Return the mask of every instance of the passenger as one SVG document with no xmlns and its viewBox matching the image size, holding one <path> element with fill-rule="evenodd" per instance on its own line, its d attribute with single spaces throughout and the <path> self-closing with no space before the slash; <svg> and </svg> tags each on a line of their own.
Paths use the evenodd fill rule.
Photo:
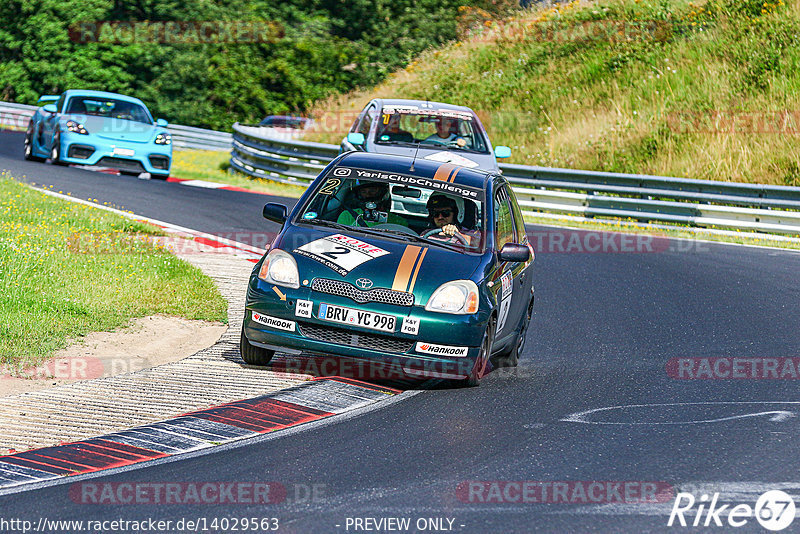
<svg viewBox="0 0 800 534">
<path fill-rule="evenodd" d="M 413 135 L 409 132 L 401 129 L 400 126 L 401 114 L 391 114 L 385 127 L 381 132 L 379 136 L 379 141 L 386 141 L 412 143 L 415 141 Z"/>
</svg>

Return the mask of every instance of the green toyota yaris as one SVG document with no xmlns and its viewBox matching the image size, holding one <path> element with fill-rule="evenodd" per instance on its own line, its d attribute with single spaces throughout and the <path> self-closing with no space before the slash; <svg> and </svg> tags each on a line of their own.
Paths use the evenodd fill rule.
<svg viewBox="0 0 800 534">
<path fill-rule="evenodd" d="M 533 305 L 533 251 L 526 236 L 523 219 L 511 187 L 501 175 L 427 160 L 350 151 L 337 157 L 317 177 L 289 215 L 285 206 L 271 203 L 264 205 L 263 217 L 283 225 L 270 249 L 255 267 L 249 282 L 241 341 L 241 354 L 247 364 L 267 365 L 276 351 L 290 354 L 341 357 L 400 369 L 410 378 L 445 378 L 477 386 L 489 363 L 514 366 L 524 346 Z"/>
</svg>

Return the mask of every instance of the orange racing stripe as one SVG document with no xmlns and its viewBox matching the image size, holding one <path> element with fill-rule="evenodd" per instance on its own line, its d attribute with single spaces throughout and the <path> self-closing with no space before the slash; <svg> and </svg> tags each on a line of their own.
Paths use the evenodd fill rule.
<svg viewBox="0 0 800 534">
<path fill-rule="evenodd" d="M 407 290 L 408 292 L 413 293 L 414 286 L 422 264 L 425 256 L 427 252 L 427 248 L 425 248 L 419 256 L 419 258 L 415 266 L 410 284 Z"/>
<path fill-rule="evenodd" d="M 445 163 L 440 166 L 436 171 L 434 177 L 435 180 L 445 181 L 449 181 L 449 176 L 455 167 L 455 166 L 451 164 Z"/>
<path fill-rule="evenodd" d="M 411 274 L 421 250 L 421 247 L 413 245 L 408 245 L 404 252 L 396 272 L 392 287 L 393 290 L 402 291 L 406 291 Z"/>
</svg>

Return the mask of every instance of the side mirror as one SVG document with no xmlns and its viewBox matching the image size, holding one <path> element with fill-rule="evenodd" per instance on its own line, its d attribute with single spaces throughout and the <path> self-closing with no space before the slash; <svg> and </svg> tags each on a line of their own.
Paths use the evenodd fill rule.
<svg viewBox="0 0 800 534">
<path fill-rule="evenodd" d="M 266 203 L 263 208 L 262 214 L 265 219 L 281 224 L 282 224 L 288 219 L 288 211 L 286 206 L 276 203 Z"/>
<path fill-rule="evenodd" d="M 347 139 L 352 145 L 357 146 L 363 145 L 365 142 L 365 136 L 361 133 L 350 133 L 347 135 Z"/>
<path fill-rule="evenodd" d="M 506 146 L 496 146 L 494 149 L 494 153 L 496 158 L 509 158 L 511 155 L 511 151 L 510 147 Z"/>
<path fill-rule="evenodd" d="M 48 104 L 44 106 L 43 105 L 43 110 L 46 112 L 53 114 L 57 113 L 57 108 L 55 104 Z"/>
<path fill-rule="evenodd" d="M 160 118 L 158 119 L 157 119 L 155 125 L 161 127 L 166 127 L 168 126 L 168 122 L 165 120 Z"/>
<path fill-rule="evenodd" d="M 526 245 L 511 243 L 506 243 L 500 251 L 499 256 L 500 261 L 516 263 L 529 261 L 530 256 L 530 250 Z"/>
</svg>

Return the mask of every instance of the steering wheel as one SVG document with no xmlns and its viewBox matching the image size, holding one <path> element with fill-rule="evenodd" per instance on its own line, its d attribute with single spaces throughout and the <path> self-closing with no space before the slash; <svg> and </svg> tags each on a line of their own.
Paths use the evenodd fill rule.
<svg viewBox="0 0 800 534">
<path fill-rule="evenodd" d="M 426 238 L 438 233 L 445 235 L 440 228 L 436 228 L 427 231 L 422 234 L 421 237 Z M 465 237 L 459 233 L 456 233 L 452 236 L 446 236 L 449 237 L 453 237 L 461 244 L 468 247 L 468 243 Z"/>
</svg>

